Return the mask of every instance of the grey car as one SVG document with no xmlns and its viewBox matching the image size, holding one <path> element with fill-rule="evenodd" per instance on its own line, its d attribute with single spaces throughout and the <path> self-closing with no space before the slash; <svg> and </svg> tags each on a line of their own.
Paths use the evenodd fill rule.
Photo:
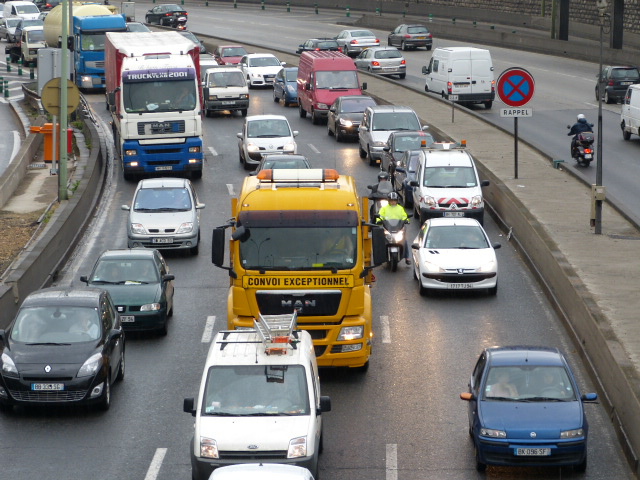
<svg viewBox="0 0 640 480">
<path fill-rule="evenodd" d="M 188 179 L 176 178 L 152 178 L 140 180 L 134 194 L 132 205 L 122 205 L 122 209 L 129 212 L 129 219 L 127 229 L 129 248 L 141 247 L 163 249 L 188 249 L 191 254 L 198 255 L 200 240 L 200 210 L 206 206 L 199 202 L 194 188 Z"/>
<path fill-rule="evenodd" d="M 355 58 L 354 62 L 357 68 L 368 71 L 369 73 L 387 76 L 396 76 L 400 79 L 406 78 L 406 61 L 400 51 L 394 47 L 372 47 L 363 51 Z"/>
<path fill-rule="evenodd" d="M 428 50 L 431 50 L 433 41 L 432 36 L 428 29 L 425 25 L 417 24 L 401 24 L 392 31 L 388 36 L 387 42 L 388 46 L 397 46 L 402 50 L 415 49 L 419 47 L 424 47 Z"/>
<path fill-rule="evenodd" d="M 348 137 L 357 137 L 359 127 L 363 117 L 364 112 L 367 107 L 377 105 L 377 102 L 371 97 L 363 95 L 346 95 L 337 98 L 329 109 L 327 120 L 327 132 L 329 136 L 335 136 L 337 142 L 341 142 Z"/>
<path fill-rule="evenodd" d="M 21 23 L 21 18 L 15 17 L 8 18 L 0 18 L 0 37 L 5 39 L 7 43 L 13 43 L 15 40 L 15 33 L 17 26 Z"/>
<path fill-rule="evenodd" d="M 636 66 L 627 65 L 625 66 L 605 66 L 599 76 L 600 80 L 602 98 L 607 104 L 620 102 L 624 97 L 629 85 L 640 83 L 640 72 Z M 596 83 L 595 92 L 596 101 L 598 99 L 598 83 Z"/>
<path fill-rule="evenodd" d="M 401 131 L 391 132 L 383 149 L 381 164 L 381 170 L 389 172 L 392 177 L 396 166 L 406 149 L 407 150 L 414 150 L 422 148 L 428 148 L 434 143 L 434 139 L 432 135 L 422 130 L 414 131 Z"/>
<path fill-rule="evenodd" d="M 350 29 L 341 31 L 335 39 L 345 55 L 354 57 L 367 48 L 380 46 L 380 41 L 372 31 L 363 29 Z"/>
</svg>

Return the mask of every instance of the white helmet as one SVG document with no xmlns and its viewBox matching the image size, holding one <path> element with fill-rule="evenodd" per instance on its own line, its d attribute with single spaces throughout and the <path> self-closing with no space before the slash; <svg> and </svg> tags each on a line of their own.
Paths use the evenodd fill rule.
<svg viewBox="0 0 640 480">
<path fill-rule="evenodd" d="M 577 118 L 578 121 L 582 119 L 586 119 L 585 115 L 583 114 L 579 114 L 578 113 Z"/>
</svg>

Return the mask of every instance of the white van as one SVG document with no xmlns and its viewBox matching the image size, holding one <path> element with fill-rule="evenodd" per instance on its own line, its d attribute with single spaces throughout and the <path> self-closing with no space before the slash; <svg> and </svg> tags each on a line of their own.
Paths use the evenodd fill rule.
<svg viewBox="0 0 640 480">
<path fill-rule="evenodd" d="M 427 219 L 440 217 L 451 218 L 469 217 L 475 219 L 483 225 L 484 207 L 484 201 L 481 187 L 490 185 L 488 180 L 480 181 L 476 167 L 472 157 L 465 148 L 453 143 L 434 143 L 431 147 L 421 149 L 419 153 L 418 168 L 416 175 L 416 180 L 409 182 L 413 188 L 413 201 L 416 215 L 422 225 Z"/>
<path fill-rule="evenodd" d="M 216 468 L 241 463 L 273 463 L 294 465 L 306 468 L 317 478 L 319 453 L 322 449 L 322 412 L 331 411 L 330 397 L 321 397 L 318 371 L 312 339 L 308 331 L 296 330 L 296 315 L 265 315 L 256 320 L 254 329 L 219 332 L 212 342 L 205 364 L 197 399 L 185 398 L 183 410 L 195 416 L 195 430 L 191 445 L 192 479 L 207 480 Z"/>
<path fill-rule="evenodd" d="M 249 91 L 246 79 L 242 71 L 237 66 L 231 65 L 221 65 L 207 68 L 203 75 L 203 84 L 205 113 L 208 117 L 212 111 L 238 111 L 244 116 L 246 116 L 249 108 Z"/>
<path fill-rule="evenodd" d="M 445 48 L 437 48 L 433 51 L 431 59 L 428 65 L 422 67 L 422 73 L 426 76 L 425 91 L 436 93 L 447 99 L 452 95 L 458 96 L 456 102 L 463 104 L 484 104 L 485 108 L 490 109 L 495 97 L 495 82 L 492 61 L 489 50 L 470 47 L 447 47 Z"/>
<path fill-rule="evenodd" d="M 621 110 L 621 122 L 620 124 L 624 140 L 630 140 L 631 134 L 640 135 L 640 84 L 635 84 L 629 86 L 623 99 Z"/>
<path fill-rule="evenodd" d="M 4 12 L 4 18 L 15 17 L 26 19 L 38 19 L 40 12 L 37 6 L 33 2 L 29 1 L 7 1 L 4 4 L 3 14 Z"/>
</svg>

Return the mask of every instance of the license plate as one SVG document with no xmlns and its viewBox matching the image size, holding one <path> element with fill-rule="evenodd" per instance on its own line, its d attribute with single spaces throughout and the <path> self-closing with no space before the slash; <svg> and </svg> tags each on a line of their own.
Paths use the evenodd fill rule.
<svg viewBox="0 0 640 480">
<path fill-rule="evenodd" d="M 517 448 L 515 454 L 517 456 L 551 456 L 551 448 Z"/>
<path fill-rule="evenodd" d="M 128 316 L 121 316 L 120 319 L 122 323 L 130 323 L 135 322 L 135 317 L 130 315 L 126 315 Z"/>
<path fill-rule="evenodd" d="M 168 237 L 164 238 L 152 238 L 151 243 L 156 244 L 169 244 L 173 243 L 173 238 L 171 237 Z"/>
<path fill-rule="evenodd" d="M 36 391 L 60 391 L 64 390 L 64 384 L 62 383 L 33 383 L 31 386 L 31 390 Z"/>
<path fill-rule="evenodd" d="M 470 289 L 474 287 L 474 285 L 470 283 L 450 283 L 448 286 L 449 289 Z"/>
<path fill-rule="evenodd" d="M 620 82 L 621 85 L 630 85 L 634 82 L 628 81 L 623 81 L 625 82 Z"/>
<path fill-rule="evenodd" d="M 155 171 L 170 171 L 172 170 L 172 166 L 157 166 L 156 168 L 155 166 Z"/>
<path fill-rule="evenodd" d="M 464 217 L 464 212 L 444 212 L 444 217 L 455 218 L 459 218 Z"/>
<path fill-rule="evenodd" d="M 396 67 L 383 67 L 383 70 L 388 71 L 395 71 L 399 69 Z"/>
<path fill-rule="evenodd" d="M 585 154 L 584 157 L 586 159 L 591 159 L 592 157 L 592 155 L 590 154 Z"/>
<path fill-rule="evenodd" d="M 222 101 L 221 104 L 224 105 L 233 105 L 237 102 L 233 101 Z"/>
<path fill-rule="evenodd" d="M 421 40 L 425 39 L 427 38 L 423 36 L 419 36 L 417 37 L 416 38 L 416 39 Z"/>
</svg>

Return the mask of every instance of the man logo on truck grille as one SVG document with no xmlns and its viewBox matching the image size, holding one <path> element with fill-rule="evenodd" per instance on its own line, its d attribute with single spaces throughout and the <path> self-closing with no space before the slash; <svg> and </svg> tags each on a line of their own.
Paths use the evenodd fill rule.
<svg viewBox="0 0 640 480">
<path fill-rule="evenodd" d="M 312 308 L 316 307 L 316 300 L 287 300 L 283 299 L 281 302 L 281 307 L 290 311 L 294 309 L 300 314 L 303 312 L 303 308 L 307 307 Z"/>
</svg>

